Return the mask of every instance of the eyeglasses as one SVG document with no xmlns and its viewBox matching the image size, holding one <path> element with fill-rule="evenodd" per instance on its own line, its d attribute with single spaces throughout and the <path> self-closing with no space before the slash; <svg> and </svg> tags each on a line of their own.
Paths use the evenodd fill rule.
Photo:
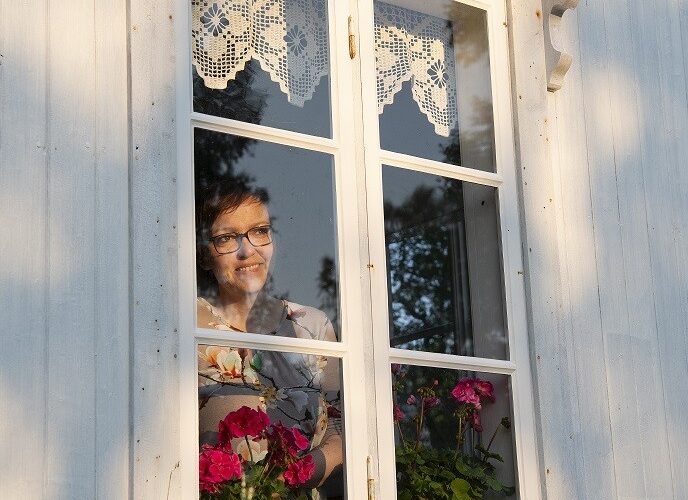
<svg viewBox="0 0 688 500">
<path fill-rule="evenodd" d="M 241 245 L 240 238 L 246 238 L 251 245 L 255 247 L 260 247 L 268 245 L 272 242 L 272 229 L 270 225 L 254 227 L 243 233 L 229 233 L 217 235 L 209 238 L 218 254 L 228 254 L 238 251 Z"/>
</svg>

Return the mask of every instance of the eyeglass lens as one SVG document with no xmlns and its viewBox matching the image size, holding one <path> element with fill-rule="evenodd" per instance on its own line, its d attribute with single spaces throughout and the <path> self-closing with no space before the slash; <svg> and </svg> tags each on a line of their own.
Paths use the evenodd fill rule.
<svg viewBox="0 0 688 500">
<path fill-rule="evenodd" d="M 264 246 L 272 242 L 272 232 L 270 227 L 264 227 L 266 226 L 253 228 L 242 234 L 225 234 L 214 237 L 212 241 L 218 253 L 231 253 L 237 251 L 240 246 L 240 239 L 244 237 L 255 247 Z"/>
</svg>

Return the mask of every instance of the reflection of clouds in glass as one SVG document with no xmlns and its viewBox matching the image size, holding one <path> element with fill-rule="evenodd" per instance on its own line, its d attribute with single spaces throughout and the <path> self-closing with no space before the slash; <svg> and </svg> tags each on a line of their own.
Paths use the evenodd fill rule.
<svg viewBox="0 0 688 500">
<path fill-rule="evenodd" d="M 447 3 L 448 18 L 452 21 L 454 29 L 454 39 L 461 50 L 456 50 L 456 58 L 461 65 L 466 66 L 473 64 L 488 56 L 487 25 L 486 14 L 484 10 L 455 2 L 451 1 Z"/>
</svg>

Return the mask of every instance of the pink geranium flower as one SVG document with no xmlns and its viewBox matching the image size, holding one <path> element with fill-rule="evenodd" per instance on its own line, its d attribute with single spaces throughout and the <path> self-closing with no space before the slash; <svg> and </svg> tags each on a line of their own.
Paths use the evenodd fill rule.
<svg viewBox="0 0 688 500">
<path fill-rule="evenodd" d="M 494 390 L 493 386 L 491 382 L 480 379 L 474 379 L 473 386 L 475 390 L 480 396 L 488 399 L 493 402 L 495 401 Z"/>
<path fill-rule="evenodd" d="M 430 396 L 423 398 L 423 406 L 425 410 L 428 410 L 439 405 L 440 405 L 441 401 L 439 397 L 433 396 Z"/>
<path fill-rule="evenodd" d="M 493 385 L 488 381 L 477 378 L 462 378 L 452 390 L 451 394 L 458 402 L 468 406 L 468 417 L 471 425 L 478 433 L 483 430 L 479 413 L 482 407 L 482 401 L 487 400 L 494 402 L 495 398 Z"/>
<path fill-rule="evenodd" d="M 271 430 L 267 431 L 267 435 L 272 462 L 280 465 L 284 465 L 293 459 L 297 457 L 300 452 L 309 448 L 310 442 L 296 426 L 289 428 L 285 427 L 281 422 L 272 425 Z"/>
<path fill-rule="evenodd" d="M 258 437 L 270 423 L 269 418 L 266 413 L 261 410 L 255 410 L 246 406 L 242 406 L 239 410 L 229 413 L 219 424 L 219 442 L 226 443 L 232 438 L 241 438 L 247 436 L 254 437 Z"/>
<path fill-rule="evenodd" d="M 308 455 L 301 459 L 289 465 L 283 475 L 286 484 L 292 488 L 304 485 L 313 475 L 316 468 L 311 455 Z"/>
<path fill-rule="evenodd" d="M 405 419 L 405 415 L 401 409 L 398 405 L 394 405 L 393 410 L 393 418 L 396 423 Z"/>
<path fill-rule="evenodd" d="M 237 479 L 241 477 L 242 471 L 241 465 L 239 457 L 228 448 L 221 446 L 212 447 L 204 444 L 203 449 L 199 456 L 199 471 L 200 489 L 207 492 L 214 493 L 218 491 L 218 485 L 223 482 Z"/>
<path fill-rule="evenodd" d="M 417 402 L 415 395 L 411 394 L 407 399 L 406 403 L 409 405 L 415 405 Z"/>
<path fill-rule="evenodd" d="M 465 378 L 460 380 L 451 392 L 452 397 L 460 403 L 468 404 L 473 406 L 477 409 L 481 408 L 480 398 L 474 389 L 473 384 L 473 379 Z"/>
</svg>

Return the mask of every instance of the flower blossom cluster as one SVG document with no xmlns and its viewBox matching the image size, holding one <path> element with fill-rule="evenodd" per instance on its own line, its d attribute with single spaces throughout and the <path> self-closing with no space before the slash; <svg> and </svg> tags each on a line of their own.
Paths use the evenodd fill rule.
<svg viewBox="0 0 688 500">
<path fill-rule="evenodd" d="M 233 438 L 256 437 L 260 436 L 270 423 L 269 418 L 266 413 L 261 410 L 256 410 L 243 405 L 240 409 L 227 415 L 219 424 L 218 428 L 219 434 L 218 438 L 222 442 L 227 442 Z"/>
<path fill-rule="evenodd" d="M 306 455 L 303 459 L 290 463 L 283 475 L 286 484 L 291 487 L 298 487 L 305 484 L 312 476 L 315 470 L 315 465 L 311 455 Z"/>
<path fill-rule="evenodd" d="M 476 377 L 474 378 L 467 377 L 459 380 L 451 391 L 451 396 L 459 405 L 457 416 L 479 433 L 483 430 L 479 413 L 485 401 L 495 402 L 494 388 L 491 382 Z M 426 414 L 429 410 L 442 404 L 442 399 L 436 395 L 439 384 L 439 380 L 434 380 L 429 385 L 417 388 L 416 394 L 410 394 L 404 402 L 409 407 L 417 407 L 417 414 Z M 404 388 L 404 378 L 406 373 L 400 364 L 391 364 L 391 370 L 394 377 L 393 392 L 396 394 Z M 393 404 L 393 419 L 395 423 L 403 422 L 407 417 L 400 404 Z"/>
<path fill-rule="evenodd" d="M 240 478 L 242 474 L 242 469 L 239 456 L 231 451 L 231 447 L 217 446 L 213 447 L 208 445 L 204 445 L 199 457 L 199 464 L 200 490 L 204 492 L 215 493 L 219 491 L 219 484 L 227 481 L 236 480 Z"/>
<path fill-rule="evenodd" d="M 271 461 L 280 467 L 284 467 L 295 461 L 301 451 L 307 450 L 310 444 L 308 440 L 295 426 L 291 428 L 287 428 L 280 421 L 272 426 L 271 430 L 266 433 L 266 437 L 268 441 L 268 446 L 272 454 Z"/>
<path fill-rule="evenodd" d="M 222 485 L 229 482 L 241 480 L 245 473 L 244 469 L 266 458 L 265 467 L 273 467 L 281 471 L 286 485 L 291 488 L 297 488 L 307 483 L 314 474 L 315 466 L 311 455 L 299 456 L 310 447 L 310 440 L 295 426 L 289 429 L 280 422 L 272 424 L 267 414 L 260 409 L 254 409 L 244 406 L 236 411 L 229 413 L 218 425 L 218 444 L 214 446 L 203 445 L 199 458 L 199 484 L 201 492 L 213 494 L 221 493 Z M 259 448 L 259 442 L 267 443 L 268 451 L 259 455 L 251 450 Z M 232 447 L 231 439 L 242 439 L 235 452 Z M 243 446 L 246 450 L 239 450 Z"/>
<path fill-rule="evenodd" d="M 479 412 L 482 408 L 483 401 L 487 400 L 491 402 L 495 402 L 494 390 L 493 385 L 488 381 L 477 378 L 462 378 L 457 384 L 451 392 L 452 397 L 460 404 L 464 406 L 464 410 L 470 420 L 472 426 L 478 433 L 483 431 Z"/>
</svg>

